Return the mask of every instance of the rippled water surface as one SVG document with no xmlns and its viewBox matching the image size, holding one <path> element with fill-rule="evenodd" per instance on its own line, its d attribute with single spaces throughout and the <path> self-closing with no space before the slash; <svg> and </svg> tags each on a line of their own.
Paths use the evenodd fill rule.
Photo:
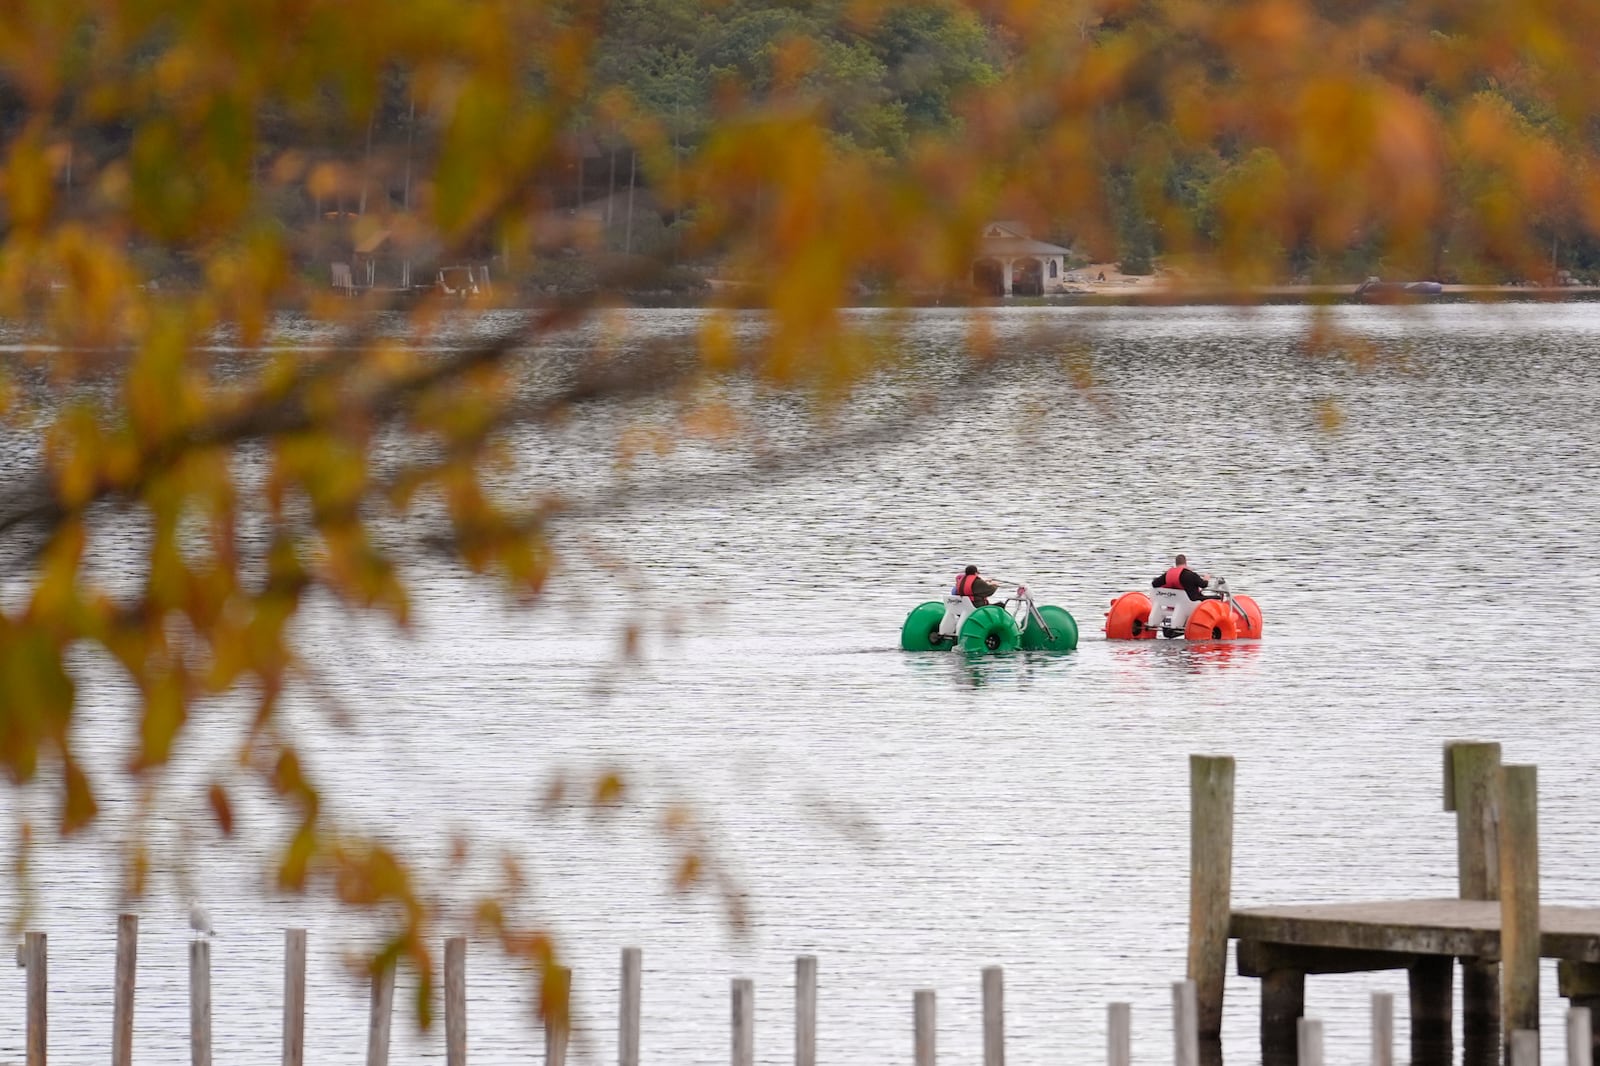
<svg viewBox="0 0 1600 1066">
<path fill-rule="evenodd" d="M 726 1062 L 729 978 L 756 979 L 758 1059 L 776 1065 L 792 1055 L 792 957 L 820 957 L 819 1060 L 836 1064 L 910 1063 L 912 990 L 937 988 L 941 1059 L 980 1062 L 979 969 L 1004 964 L 1011 1063 L 1103 1062 L 1105 1002 L 1133 1002 L 1136 1061 L 1168 1061 L 1168 982 L 1183 976 L 1187 895 L 1187 754 L 1238 756 L 1235 901 L 1263 903 L 1455 894 L 1454 818 L 1440 812 L 1440 743 L 1459 737 L 1503 740 L 1508 760 L 1540 765 L 1543 895 L 1551 901 L 1600 903 L 1592 812 L 1600 521 L 1596 306 L 1333 310 L 1361 357 L 1307 354 L 1307 309 L 1012 309 L 992 314 L 997 350 L 1044 354 L 962 377 L 963 312 L 920 312 L 910 320 L 906 360 L 821 423 L 802 404 L 732 387 L 723 398 L 786 458 L 759 478 L 740 473 L 743 455 L 712 438 L 619 472 L 615 442 L 672 414 L 668 404 L 593 409 L 558 427 L 519 431 L 527 489 L 560 488 L 589 510 L 560 530 L 564 562 L 542 606 L 518 612 L 454 567 L 422 560 L 414 575 L 420 625 L 411 636 L 316 607 L 302 628 L 307 657 L 349 721 L 341 728 L 304 692 L 294 707 L 339 816 L 442 858 L 453 831 L 477 842 L 456 888 L 493 887 L 493 844 L 528 857 L 540 916 L 566 938 L 591 1057 L 610 1059 L 619 948 L 644 948 L 643 1058 L 650 1063 Z M 216 919 L 214 1015 L 219 1063 L 278 1062 L 282 927 L 310 928 L 309 1061 L 364 1062 L 365 998 L 343 960 L 365 941 L 362 927 L 305 901 L 260 898 L 260 853 L 212 846 L 194 875 Z M 116 894 L 110 834 L 35 853 L 36 927 L 50 932 L 53 1062 L 102 1062 L 108 1045 Z M 970 561 L 1074 613 L 1085 637 L 1075 654 L 979 660 L 898 651 L 897 630 L 909 607 L 938 595 Z M 1096 631 L 1111 596 L 1148 583 L 1178 549 L 1263 605 L 1266 633 L 1259 645 L 1106 644 Z M 144 909 L 136 1048 L 141 1062 L 177 1062 L 187 1054 L 186 929 L 180 906 L 161 900 Z M 472 1062 L 537 1060 L 525 977 L 476 940 L 469 961 Z M 681 797 L 698 805 L 717 855 L 748 893 L 749 930 L 732 933 L 715 899 L 671 894 L 672 849 L 653 826 L 660 807 Z M 1333 1061 L 1365 1061 L 1367 992 L 1404 993 L 1401 973 L 1311 978 L 1307 1009 L 1326 1020 Z M 632 774 L 643 808 L 598 820 L 576 809 L 538 812 L 552 775 L 617 764 Z M 128 693 L 91 662 L 81 741 L 105 766 L 124 756 Z M 1224 1046 L 1230 1064 L 1256 1061 L 1256 986 L 1230 980 Z M 0 985 L 0 1061 L 22 1061 L 23 971 Z M 219 769 L 237 720 L 220 716 L 190 739 L 197 777 Z M 638 337 L 688 335 L 692 312 L 640 312 L 622 320 Z M 442 1039 L 399 1024 L 394 1061 L 443 1060 Z M 568 336 L 527 357 L 531 379 L 585 341 Z M 644 625 L 644 662 L 618 666 L 623 626 Z M 1546 970 L 1547 1055 L 1556 1052 L 1554 969 Z M 931 392 L 947 406 L 921 415 L 913 402 Z"/>
</svg>

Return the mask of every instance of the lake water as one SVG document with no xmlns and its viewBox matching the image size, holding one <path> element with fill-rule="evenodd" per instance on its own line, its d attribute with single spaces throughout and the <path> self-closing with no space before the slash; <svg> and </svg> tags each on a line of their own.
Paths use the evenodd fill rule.
<svg viewBox="0 0 1600 1066">
<path fill-rule="evenodd" d="M 792 460 L 767 477 L 741 474 L 744 451 L 711 439 L 620 472 L 612 460 L 619 432 L 661 424 L 669 402 L 605 406 L 513 438 L 526 467 L 509 489 L 566 491 L 592 512 L 561 527 L 562 566 L 542 605 L 521 612 L 449 564 L 420 559 L 413 574 L 420 623 L 410 636 L 315 607 L 301 630 L 306 656 L 349 717 L 341 728 L 303 693 L 292 707 L 339 816 L 432 857 L 459 898 L 494 882 L 494 847 L 514 849 L 534 872 L 531 909 L 564 937 L 591 1059 L 612 1057 L 619 948 L 644 949 L 643 1060 L 667 1065 L 727 1062 L 730 977 L 755 978 L 758 1060 L 790 1061 L 793 956 L 819 956 L 819 1061 L 832 1064 L 910 1063 L 912 990 L 936 988 L 941 1060 L 980 1063 L 979 969 L 1005 966 L 1009 1061 L 1019 1065 L 1103 1062 L 1107 1001 L 1132 1002 L 1136 1062 L 1170 1061 L 1169 985 L 1185 968 L 1188 754 L 1223 751 L 1239 759 L 1234 900 L 1264 903 L 1455 894 L 1454 817 L 1440 812 L 1440 744 L 1461 737 L 1503 741 L 1507 760 L 1539 764 L 1542 892 L 1548 901 L 1597 903 L 1594 758 L 1600 463 L 1600 306 L 1334 308 L 1360 359 L 1306 352 L 1307 308 L 1009 309 L 990 313 L 999 349 L 1035 355 L 963 378 L 966 312 L 927 310 L 909 320 L 906 361 L 821 421 L 799 402 L 732 385 L 722 396 Z M 304 900 L 262 897 L 261 850 L 210 844 L 197 816 L 164 825 L 196 850 L 195 885 L 216 918 L 213 1006 L 219 1063 L 277 1062 L 283 927 L 311 929 L 308 1062 L 364 1062 L 365 992 L 343 959 L 366 942 L 363 925 Z M 108 1046 L 115 911 L 113 836 L 36 850 L 37 927 L 50 932 L 53 1062 L 100 1063 Z M 982 659 L 898 650 L 900 621 L 971 561 L 1070 610 L 1084 633 L 1076 653 Z M 1179 551 L 1262 604 L 1265 640 L 1229 645 L 1101 641 L 1101 614 L 1116 593 L 1145 585 Z M 169 894 L 144 903 L 136 1052 L 142 1062 L 181 1062 L 187 1053 L 186 914 Z M 487 1065 L 539 1059 L 525 978 L 476 940 L 469 959 L 470 1059 Z M 672 848 L 653 825 L 680 798 L 696 805 L 716 855 L 746 893 L 750 926 L 735 934 L 715 898 L 671 892 Z M 1310 978 L 1307 1011 L 1326 1020 L 1331 1062 L 1365 1061 L 1367 993 L 1395 991 L 1405 1041 L 1403 973 Z M 609 819 L 539 805 L 554 774 L 626 769 L 637 804 Z M 129 693 L 91 662 L 80 741 L 101 766 L 123 757 Z M 1256 983 L 1233 977 L 1229 983 L 1223 1048 L 1229 1064 L 1256 1062 Z M 219 767 L 239 722 L 218 710 L 189 741 L 197 780 Z M 0 1061 L 22 1061 L 23 970 L 0 984 Z M 688 335 L 695 312 L 632 312 L 613 323 L 635 339 Z M 532 384 L 591 342 L 594 333 L 559 336 L 524 362 Z M 394 1062 L 443 1060 L 442 1032 L 421 1036 L 398 1023 Z M 878 442 L 872 420 L 904 418 L 927 393 L 955 403 Z M 1547 1056 L 1561 1035 L 1553 967 L 1545 971 Z M 636 622 L 647 632 L 642 662 L 623 662 L 621 630 Z M 448 833 L 477 842 L 468 864 L 446 865 Z M 271 823 L 260 797 L 241 797 L 247 828 Z M 37 788 L 6 802 L 43 808 Z"/>
</svg>

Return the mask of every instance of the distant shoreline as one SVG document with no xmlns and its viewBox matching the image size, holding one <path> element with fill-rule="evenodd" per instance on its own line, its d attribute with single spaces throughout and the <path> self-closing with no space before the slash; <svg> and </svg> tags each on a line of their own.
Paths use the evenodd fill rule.
<svg viewBox="0 0 1600 1066">
<path fill-rule="evenodd" d="M 843 307 L 865 309 L 890 307 L 925 308 L 949 308 L 1177 306 L 1346 305 L 1398 305 L 1581 302 L 1600 301 L 1600 286 L 1573 286 L 1561 287 L 1445 285 L 1441 294 L 1420 296 L 1400 293 L 1357 294 L 1355 285 L 1294 285 L 1241 288 L 1195 287 L 1150 284 L 1138 287 L 1099 285 L 1078 291 L 1037 296 L 977 297 L 965 300 L 942 298 L 932 294 L 913 294 L 902 298 L 866 297 Z M 723 299 L 625 298 L 625 306 L 637 308 L 690 308 L 731 307 L 755 310 L 760 306 L 755 300 L 741 301 L 737 292 L 726 288 L 719 291 Z M 554 305 L 555 301 L 533 301 L 523 306 L 534 308 Z"/>
</svg>

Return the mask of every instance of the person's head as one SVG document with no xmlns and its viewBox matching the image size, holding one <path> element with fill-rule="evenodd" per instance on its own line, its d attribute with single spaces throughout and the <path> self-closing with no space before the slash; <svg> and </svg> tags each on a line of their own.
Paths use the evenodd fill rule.
<svg viewBox="0 0 1600 1066">
<path fill-rule="evenodd" d="M 1185 554 L 1178 554 L 1175 559 L 1175 565 L 1179 567 L 1183 567 L 1187 565 L 1187 559 Z"/>
<path fill-rule="evenodd" d="M 979 572 L 978 568 L 974 565 L 967 565 L 964 571 L 964 575 L 977 575 Z"/>
</svg>

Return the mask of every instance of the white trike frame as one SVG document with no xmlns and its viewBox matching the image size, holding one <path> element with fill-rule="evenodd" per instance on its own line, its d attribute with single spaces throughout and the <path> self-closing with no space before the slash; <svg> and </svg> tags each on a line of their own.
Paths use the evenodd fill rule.
<svg viewBox="0 0 1600 1066">
<path fill-rule="evenodd" d="M 1243 607 L 1236 603 L 1228 589 L 1226 579 L 1216 576 L 1206 585 L 1207 590 L 1217 594 L 1192 601 L 1185 589 L 1153 588 L 1150 595 L 1151 609 L 1143 624 L 1147 630 L 1172 638 L 1183 635 L 1190 617 L 1199 604 L 1209 599 L 1222 600 L 1248 624 L 1250 617 Z"/>
<path fill-rule="evenodd" d="M 991 603 L 984 606 L 1000 606 L 1010 614 L 1020 633 L 1025 630 L 1029 619 L 1036 621 L 1049 640 L 1054 641 L 1055 637 L 1048 624 L 1038 610 L 1027 586 L 1018 586 L 1015 594 L 996 604 Z M 979 609 L 969 597 L 952 594 L 944 596 L 945 612 L 939 627 L 940 640 L 956 640 L 967 617 Z"/>
</svg>

